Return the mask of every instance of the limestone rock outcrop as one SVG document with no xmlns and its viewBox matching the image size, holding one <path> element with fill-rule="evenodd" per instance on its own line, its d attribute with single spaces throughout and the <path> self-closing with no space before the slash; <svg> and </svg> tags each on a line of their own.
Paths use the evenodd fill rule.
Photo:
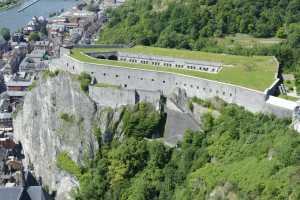
<svg viewBox="0 0 300 200">
<path fill-rule="evenodd" d="M 38 82 L 36 87 L 29 93 L 25 97 L 23 108 L 18 112 L 14 122 L 15 136 L 16 140 L 21 142 L 25 156 L 25 167 L 33 166 L 36 177 L 41 177 L 42 183 L 49 188 L 50 191 L 56 191 L 58 199 L 69 199 L 66 195 L 71 188 L 77 185 L 76 180 L 66 173 L 61 171 L 57 168 L 56 159 L 60 152 L 68 152 L 71 158 L 79 165 L 84 165 L 84 159 L 93 157 L 98 147 L 96 139 L 93 133 L 93 122 L 96 111 L 96 105 L 85 93 L 80 90 L 79 83 L 70 75 L 61 72 L 59 75 L 53 78 L 43 78 Z M 59 187 L 63 185 L 68 185 L 65 187 Z"/>
</svg>

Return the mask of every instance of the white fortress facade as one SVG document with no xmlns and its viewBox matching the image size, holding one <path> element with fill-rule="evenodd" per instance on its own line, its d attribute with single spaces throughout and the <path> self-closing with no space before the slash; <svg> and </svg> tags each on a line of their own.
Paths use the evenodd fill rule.
<svg viewBox="0 0 300 200">
<path fill-rule="evenodd" d="M 186 59 L 176 58 L 164 56 L 158 56 L 150 55 L 138 54 L 123 52 L 90 52 L 86 54 L 88 55 L 95 58 L 104 59 L 117 60 L 119 61 L 126 62 L 134 64 L 144 64 L 151 65 L 157 67 L 164 67 L 182 69 L 189 70 L 193 70 L 205 72 L 210 73 L 217 73 L 221 71 L 222 69 L 222 63 L 214 62 L 202 61 L 190 59 Z"/>
</svg>

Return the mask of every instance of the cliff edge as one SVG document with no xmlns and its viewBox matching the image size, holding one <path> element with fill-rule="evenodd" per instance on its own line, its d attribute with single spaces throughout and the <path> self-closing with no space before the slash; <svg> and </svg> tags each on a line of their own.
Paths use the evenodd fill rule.
<svg viewBox="0 0 300 200">
<path fill-rule="evenodd" d="M 21 142 L 25 156 L 25 165 L 29 168 L 33 168 L 36 177 L 40 177 L 43 185 L 51 191 L 57 191 L 56 195 L 57 199 L 69 199 L 66 193 L 79 183 L 70 175 L 58 169 L 56 161 L 59 154 L 63 152 L 68 152 L 72 160 L 76 162 L 79 166 L 84 164 L 84 160 L 93 157 L 98 147 L 97 142 L 92 130 L 94 116 L 96 112 L 96 107 L 94 103 L 80 88 L 79 84 L 71 75 L 64 73 L 60 73 L 55 77 L 41 78 L 37 83 L 36 87 L 29 93 L 25 97 L 23 108 L 18 112 L 14 122 L 15 136 L 16 140 Z"/>
</svg>

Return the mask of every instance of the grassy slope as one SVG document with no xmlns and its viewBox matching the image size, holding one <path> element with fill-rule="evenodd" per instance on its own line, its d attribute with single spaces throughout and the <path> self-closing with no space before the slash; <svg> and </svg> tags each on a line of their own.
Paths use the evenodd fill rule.
<svg viewBox="0 0 300 200">
<path fill-rule="evenodd" d="M 272 57 L 262 56 L 256 56 L 252 57 L 228 55 L 224 54 L 215 54 L 211 53 L 182 50 L 149 47 L 139 46 L 133 47 L 135 48 L 119 49 L 117 50 L 135 53 L 140 53 L 154 55 L 159 55 L 202 60 L 206 61 L 219 62 L 223 63 L 225 66 L 221 72 L 217 74 L 212 74 L 204 72 L 187 70 L 172 68 L 167 68 L 161 67 L 159 71 L 178 73 L 198 77 L 229 83 L 263 91 L 271 85 L 274 80 L 274 78 L 276 71 L 276 64 Z M 101 64 L 119 65 L 132 68 L 139 68 L 149 70 L 158 70 L 156 67 L 150 65 L 132 64 L 123 62 L 106 60 L 94 59 L 83 54 L 80 52 L 97 51 L 112 51 L 117 49 L 73 49 L 72 57 L 85 62 Z"/>
<path fill-rule="evenodd" d="M 256 38 L 252 36 L 245 34 L 237 34 L 233 35 L 229 35 L 221 38 L 214 38 L 217 42 L 218 45 L 223 46 L 229 48 L 233 47 L 237 45 L 238 45 L 244 48 L 252 48 L 256 46 L 262 47 L 266 47 L 281 43 L 282 41 L 283 43 L 284 39 L 276 38 Z"/>
</svg>

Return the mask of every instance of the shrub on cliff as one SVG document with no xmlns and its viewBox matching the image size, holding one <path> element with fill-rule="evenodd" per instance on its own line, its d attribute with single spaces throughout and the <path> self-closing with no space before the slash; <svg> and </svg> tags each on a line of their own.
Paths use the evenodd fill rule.
<svg viewBox="0 0 300 200">
<path fill-rule="evenodd" d="M 59 70 L 52 71 L 48 70 L 43 71 L 43 74 L 42 75 L 43 79 L 46 79 L 50 77 L 51 78 L 55 77 L 59 74 Z"/>
<path fill-rule="evenodd" d="M 91 83 L 92 78 L 91 77 L 88 73 L 83 72 L 79 75 L 78 80 L 80 81 L 80 85 L 81 89 L 85 92 L 88 92 L 90 83 Z"/>
<path fill-rule="evenodd" d="M 67 122 L 72 123 L 75 121 L 75 116 L 67 113 L 61 113 L 60 117 L 63 121 Z"/>
<path fill-rule="evenodd" d="M 57 166 L 58 168 L 67 172 L 79 179 L 81 176 L 81 170 L 79 166 L 73 161 L 67 152 L 62 152 L 58 154 L 57 159 Z"/>
</svg>

